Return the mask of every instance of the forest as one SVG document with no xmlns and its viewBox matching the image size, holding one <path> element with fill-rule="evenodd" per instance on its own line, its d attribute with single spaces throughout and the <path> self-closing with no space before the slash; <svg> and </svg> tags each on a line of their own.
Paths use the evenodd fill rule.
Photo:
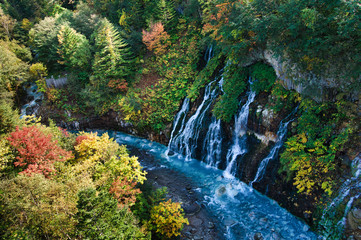
<svg viewBox="0 0 361 240">
<path fill-rule="evenodd" d="M 309 224 L 314 231 L 325 239 L 361 239 L 361 217 L 340 226 L 339 218 L 349 219 L 343 209 L 349 208 L 350 214 L 361 208 L 361 186 L 357 183 L 350 191 L 355 193 L 350 206 L 343 201 L 325 224 L 323 211 L 337 196 L 347 179 L 359 180 L 361 127 L 361 2 L 357 0 L 84 0 L 0 0 L 0 218 L 0 239 L 182 239 L 181 230 L 189 223 L 179 202 L 167 198 L 167 188 L 154 189 L 147 182 L 147 175 L 136 157 L 130 155 L 125 145 L 120 145 L 106 133 L 101 135 L 79 125 L 98 119 L 116 119 L 118 126 L 106 121 L 99 124 L 105 129 L 120 130 L 165 144 L 171 143 L 173 137 L 172 124 L 187 98 L 194 114 L 209 86 L 217 92 L 207 114 L 220 121 L 227 135 L 236 124 L 234 117 L 239 111 L 243 98 L 251 91 L 256 94 L 256 103 L 264 107 L 261 112 L 251 103 L 249 123 L 262 117 L 265 108 L 279 123 L 296 108 L 295 121 L 288 126 L 289 130 L 278 157 L 277 183 L 289 186 L 286 198 L 297 198 L 307 202 L 307 206 L 296 207 L 295 214 Z M 30 100 L 26 93 L 33 85 L 43 97 L 33 109 L 22 111 L 22 106 Z M 292 206 L 280 204 L 291 212 Z M 246 134 L 255 136 L 255 131 Z"/>
</svg>

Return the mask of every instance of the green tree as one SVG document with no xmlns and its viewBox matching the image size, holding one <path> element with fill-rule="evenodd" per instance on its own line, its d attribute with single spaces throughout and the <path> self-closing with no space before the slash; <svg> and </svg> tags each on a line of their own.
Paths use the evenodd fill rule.
<svg viewBox="0 0 361 240">
<path fill-rule="evenodd" d="M 57 63 L 59 56 L 57 52 L 58 42 L 57 34 L 58 34 L 60 27 L 57 21 L 54 17 L 46 17 L 37 24 L 30 30 L 29 34 L 31 43 L 33 46 L 39 60 L 49 65 L 53 65 Z"/>
<path fill-rule="evenodd" d="M 70 196 L 72 191 L 64 185 L 55 181 L 46 178 L 42 175 L 36 174 L 32 176 L 21 175 L 9 180 L 2 180 L 0 183 L 0 216 L 3 221 L 2 225 L 7 227 L 3 235 L 3 239 L 64 239 L 71 235 L 75 229 L 75 220 L 73 217 L 76 211 L 76 201 Z M 20 238 L 19 233 L 25 233 L 28 238 Z"/>
<path fill-rule="evenodd" d="M 77 227 L 82 238 L 91 239 L 117 239 L 121 240 L 146 239 L 150 239 L 150 236 L 145 234 L 139 227 L 136 219 L 132 213 L 125 208 L 117 208 L 117 200 L 113 198 L 108 192 L 101 191 L 98 195 L 94 189 L 87 189 L 79 192 L 79 199 L 77 205 L 78 213 L 77 211 L 76 218 L 78 222 Z"/>
<path fill-rule="evenodd" d="M 77 9 L 76 10 L 73 14 L 71 23 L 71 27 L 75 29 L 76 31 L 81 33 L 87 37 L 87 39 L 90 39 L 93 33 L 98 25 L 101 18 L 98 14 L 96 14 L 95 10 L 88 5 L 87 3 L 82 2 L 77 5 Z"/>
<path fill-rule="evenodd" d="M 321 191 L 331 195 L 334 187 L 337 182 L 339 157 L 340 153 L 344 150 L 345 145 L 350 139 L 350 135 L 353 130 L 353 124 L 344 122 L 345 118 L 344 112 L 346 106 L 341 104 L 338 110 L 336 105 L 341 103 L 330 103 L 316 104 L 313 100 L 306 99 L 301 102 L 300 108 L 303 113 L 298 120 L 297 134 L 290 138 L 285 143 L 286 147 L 285 151 L 281 154 L 280 159 L 283 171 L 287 172 L 289 178 L 293 178 L 293 182 L 299 191 L 309 195 L 313 195 Z M 350 115 L 348 121 L 352 121 Z"/>
<path fill-rule="evenodd" d="M 88 172 L 93 178 L 97 186 L 103 186 L 110 187 L 111 183 L 119 176 L 121 181 L 125 179 L 130 182 L 138 182 L 143 183 L 146 178 L 145 177 L 146 172 L 143 171 L 136 157 L 130 157 L 126 150 L 125 146 L 119 146 L 114 139 L 109 138 L 108 134 L 104 134 L 100 137 L 95 134 L 97 133 L 83 133 L 77 137 L 75 148 L 75 157 L 74 161 L 81 163 L 79 166 L 74 168 L 73 172 Z"/>
<path fill-rule="evenodd" d="M 54 14 L 59 7 L 59 0 L 52 0 L 54 1 L 44 0 L 4 0 L 2 5 L 11 16 L 20 21 L 24 18 L 31 19 L 41 19 L 47 16 Z"/>
<path fill-rule="evenodd" d="M 157 19 L 159 19 L 163 24 L 166 28 L 168 30 L 173 30 L 171 29 L 174 25 L 175 19 L 175 15 L 176 13 L 174 9 L 174 1 L 172 0 L 160 0 L 157 2 L 156 15 Z"/>
<path fill-rule="evenodd" d="M 0 99 L 0 135 L 8 133 L 14 130 L 16 125 L 19 125 L 20 120 L 19 119 L 20 117 L 17 111 L 12 108 L 12 106 L 11 101 L 6 101 L 2 99 Z"/>
<path fill-rule="evenodd" d="M 16 91 L 21 82 L 25 80 L 29 77 L 28 71 L 29 67 L 27 63 L 24 62 L 16 56 L 16 54 L 12 52 L 8 42 L 0 41 L 0 95 L 0 99 L 5 99 L 10 100 L 8 99 L 12 97 L 11 92 Z"/>
<path fill-rule="evenodd" d="M 13 29 L 14 29 L 16 22 L 17 21 L 13 19 L 8 15 L 6 15 L 0 5 L 0 33 L 4 34 L 7 38 L 7 39 L 11 39 Z"/>
<path fill-rule="evenodd" d="M 94 57 L 93 70 L 93 79 L 92 83 L 97 89 L 102 88 L 106 86 L 110 79 L 122 79 L 127 77 L 131 72 L 131 52 L 129 48 L 127 43 L 122 39 L 117 31 L 111 23 L 107 20 L 103 20 L 94 36 L 96 52 Z"/>
<path fill-rule="evenodd" d="M 77 32 L 72 28 L 66 24 L 61 26 L 58 35 L 57 34 L 59 43 L 58 50 L 61 59 L 58 63 L 63 64 L 70 68 L 77 70 L 84 70 L 88 67 L 91 56 L 89 43 L 85 36 Z"/>
</svg>

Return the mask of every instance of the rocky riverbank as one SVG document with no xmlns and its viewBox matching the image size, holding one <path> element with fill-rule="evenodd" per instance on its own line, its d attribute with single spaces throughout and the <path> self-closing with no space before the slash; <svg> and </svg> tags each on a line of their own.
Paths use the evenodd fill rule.
<svg viewBox="0 0 361 240">
<path fill-rule="evenodd" d="M 185 212 L 185 216 L 189 219 L 189 225 L 186 225 L 182 231 L 180 239 L 185 240 L 218 240 L 223 239 L 216 226 L 217 224 L 215 218 L 210 215 L 205 206 L 201 203 L 201 199 L 197 191 L 193 186 L 192 181 L 183 174 L 167 168 L 158 163 L 155 158 L 146 152 L 128 146 L 131 155 L 137 156 L 139 161 L 147 172 L 147 181 L 155 188 L 167 187 L 168 191 L 167 198 L 171 198 L 174 202 L 180 202 Z"/>
</svg>

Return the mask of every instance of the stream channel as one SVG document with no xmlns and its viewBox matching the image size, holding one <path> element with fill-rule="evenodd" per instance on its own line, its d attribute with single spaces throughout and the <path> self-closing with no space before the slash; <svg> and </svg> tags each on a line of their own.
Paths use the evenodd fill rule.
<svg viewBox="0 0 361 240">
<path fill-rule="evenodd" d="M 194 202 L 189 205 L 194 207 L 199 206 L 198 211 L 208 214 L 213 218 L 215 226 L 209 226 L 209 222 L 203 223 L 205 231 L 200 234 L 204 236 L 189 237 L 184 239 L 202 239 L 207 240 L 216 239 L 241 240 L 262 239 L 279 240 L 284 239 L 295 240 L 318 239 L 318 236 L 310 230 L 309 226 L 278 205 L 277 202 L 261 194 L 246 184 L 234 178 L 231 179 L 223 177 L 223 171 L 209 166 L 202 162 L 194 159 L 186 159 L 183 155 L 176 154 L 169 156 L 167 154 L 167 147 L 161 144 L 119 132 L 112 131 L 94 130 L 101 134 L 106 132 L 120 144 L 126 145 L 130 150 L 132 155 L 138 155 L 140 162 L 146 171 L 151 172 L 158 171 L 158 175 L 167 172 L 168 182 L 175 181 L 180 181 L 180 183 L 173 183 L 173 186 L 179 187 L 178 191 L 194 192 L 199 197 L 189 198 Z M 163 176 L 152 176 L 155 181 Z M 214 233 L 214 228 L 217 229 L 217 234 Z M 175 174 L 173 179 L 172 172 Z"/>
</svg>

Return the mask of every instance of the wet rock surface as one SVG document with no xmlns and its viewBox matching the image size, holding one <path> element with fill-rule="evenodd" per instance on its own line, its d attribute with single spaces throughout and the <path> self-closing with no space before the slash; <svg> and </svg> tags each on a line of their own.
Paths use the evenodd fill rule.
<svg viewBox="0 0 361 240">
<path fill-rule="evenodd" d="M 185 214 L 189 221 L 189 225 L 185 225 L 181 233 L 180 239 L 187 240 L 221 240 L 223 236 L 219 236 L 216 225 L 215 220 L 207 211 L 205 207 L 201 202 L 201 198 L 192 184 L 191 180 L 182 174 L 161 166 L 159 163 L 155 162 L 155 158 L 146 152 L 128 146 L 131 155 L 138 156 L 138 160 L 147 172 L 147 181 L 152 184 L 156 188 L 167 187 L 168 191 L 167 198 L 171 198 L 174 202 L 180 202 L 184 210 Z"/>
</svg>

